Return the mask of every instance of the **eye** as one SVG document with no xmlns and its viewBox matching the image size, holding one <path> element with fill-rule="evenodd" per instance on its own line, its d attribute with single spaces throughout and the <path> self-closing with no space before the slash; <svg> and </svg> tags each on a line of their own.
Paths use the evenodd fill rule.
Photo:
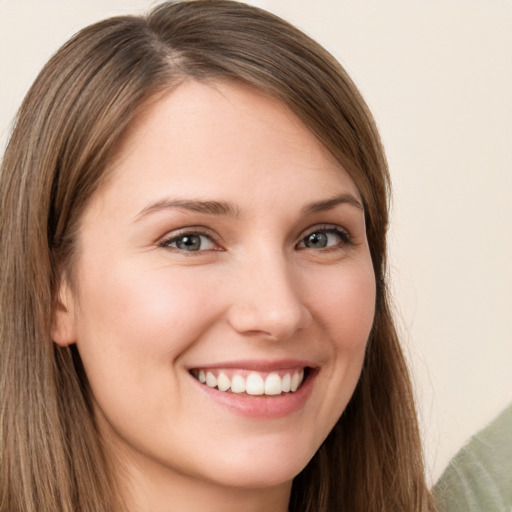
<svg viewBox="0 0 512 512">
<path fill-rule="evenodd" d="M 345 245 L 350 243 L 350 237 L 347 232 L 337 227 L 331 227 L 327 228 L 318 228 L 311 232 L 298 243 L 297 247 L 303 249 L 305 248 L 310 249 L 325 249 L 334 248 L 338 246 Z"/>
<path fill-rule="evenodd" d="M 204 233 L 190 232 L 186 232 L 164 240 L 159 245 L 159 246 L 173 248 L 181 251 L 190 252 L 198 252 L 202 251 L 213 250 L 217 248 L 217 246 L 210 236 Z"/>
</svg>

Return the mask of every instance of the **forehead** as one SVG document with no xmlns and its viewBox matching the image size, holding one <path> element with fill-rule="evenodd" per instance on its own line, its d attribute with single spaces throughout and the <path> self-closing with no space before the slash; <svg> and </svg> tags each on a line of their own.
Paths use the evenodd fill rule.
<svg viewBox="0 0 512 512">
<path fill-rule="evenodd" d="M 173 195 L 176 190 L 181 194 L 193 195 L 202 194 L 240 197 L 241 192 L 266 194 L 270 200 L 284 200 L 304 191 L 302 186 L 305 180 L 320 193 L 333 195 L 349 192 L 359 198 L 359 193 L 353 181 L 331 154 L 296 116 L 284 104 L 252 87 L 238 83 L 216 82 L 207 84 L 189 80 L 160 97 L 152 100 L 133 123 L 123 141 L 111 166 L 111 179 L 105 188 L 128 189 L 137 196 L 150 189 Z M 286 184 L 285 188 L 276 186 L 278 182 Z"/>
</svg>

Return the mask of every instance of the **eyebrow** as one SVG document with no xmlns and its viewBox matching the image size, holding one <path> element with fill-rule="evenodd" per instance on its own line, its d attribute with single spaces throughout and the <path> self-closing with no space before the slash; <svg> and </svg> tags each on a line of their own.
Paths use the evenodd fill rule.
<svg viewBox="0 0 512 512">
<path fill-rule="evenodd" d="M 145 207 L 135 218 L 136 223 L 144 217 L 152 213 L 168 209 L 172 209 L 174 208 L 215 215 L 222 215 L 226 216 L 239 217 L 240 213 L 237 207 L 232 203 L 225 201 L 201 200 L 189 199 L 191 200 L 179 199 L 163 199 Z"/>
<path fill-rule="evenodd" d="M 350 194 L 342 194 L 330 199 L 314 202 L 307 205 L 302 209 L 302 215 L 306 216 L 311 214 L 329 210 L 341 204 L 347 204 L 356 207 L 364 212 L 364 208 L 362 203 L 354 195 Z"/>
<path fill-rule="evenodd" d="M 174 209 L 174 208 L 213 215 L 228 216 L 237 218 L 240 217 L 240 212 L 237 206 L 230 202 L 226 201 L 186 199 L 167 199 L 160 200 L 145 207 L 135 218 L 135 222 L 139 221 L 143 218 L 152 213 L 168 209 Z M 338 205 L 343 204 L 354 206 L 364 211 L 362 203 L 354 196 L 350 194 L 343 194 L 330 199 L 313 202 L 308 204 L 302 208 L 301 213 L 304 216 L 332 209 Z"/>
</svg>

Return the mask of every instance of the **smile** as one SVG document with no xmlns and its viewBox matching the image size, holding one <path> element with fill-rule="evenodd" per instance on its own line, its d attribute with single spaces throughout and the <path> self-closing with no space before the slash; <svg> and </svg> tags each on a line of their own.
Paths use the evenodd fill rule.
<svg viewBox="0 0 512 512">
<path fill-rule="evenodd" d="M 225 392 L 240 394 L 244 393 L 253 396 L 260 396 L 262 395 L 273 396 L 296 392 L 300 387 L 307 375 L 307 368 L 300 368 L 292 370 L 285 370 L 270 372 L 264 372 L 230 369 L 207 370 L 203 369 L 199 369 L 191 371 L 192 376 L 206 386 Z"/>
</svg>

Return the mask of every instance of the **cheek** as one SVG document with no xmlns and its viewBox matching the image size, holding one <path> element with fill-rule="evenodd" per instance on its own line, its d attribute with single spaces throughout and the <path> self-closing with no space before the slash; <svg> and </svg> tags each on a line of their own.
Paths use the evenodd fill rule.
<svg viewBox="0 0 512 512">
<path fill-rule="evenodd" d="M 136 265 L 119 265 L 107 272 L 95 272 L 92 265 L 81 276 L 80 305 L 78 320 L 78 345 L 83 358 L 89 355 L 100 360 L 110 360 L 116 356 L 117 365 L 139 364 L 145 360 L 162 365 L 168 364 L 178 357 L 182 351 L 194 343 L 208 325 L 215 321 L 218 313 L 211 293 L 204 293 L 206 284 L 204 279 L 191 279 L 187 272 L 158 268 L 143 268 L 135 271 Z"/>
<path fill-rule="evenodd" d="M 92 264 L 81 277 L 79 323 L 77 345 L 91 388 L 98 417 L 104 417 L 110 425 L 123 430 L 126 423 L 134 423 L 132 434 L 125 432 L 128 437 L 132 435 L 144 437 L 144 432 L 155 428 L 155 424 L 169 425 L 171 421 L 170 415 L 182 410 L 183 405 L 179 391 L 183 383 L 179 373 L 174 370 L 180 357 L 196 343 L 204 332 L 216 320 L 218 311 L 213 294 L 204 293 L 204 281 L 191 279 L 187 272 L 158 268 L 140 268 L 135 272 L 135 265 L 118 265 L 109 272 L 95 272 Z M 134 414 L 141 417 L 134 422 Z"/>
<path fill-rule="evenodd" d="M 356 261 L 345 266 L 342 272 L 335 272 L 330 276 L 324 276 L 323 285 L 324 293 L 316 293 L 316 315 L 325 334 L 325 339 L 330 340 L 328 354 L 329 363 L 326 364 L 326 376 L 329 380 L 330 398 L 324 406 L 329 409 L 326 413 L 334 424 L 342 413 L 358 382 L 365 356 L 367 343 L 373 324 L 375 312 L 376 287 L 373 269 L 370 261 Z M 319 278 L 317 284 L 323 283 Z"/>
<path fill-rule="evenodd" d="M 342 267 L 327 269 L 310 281 L 310 307 L 321 331 L 319 345 L 324 348 L 323 366 L 318 378 L 318 383 L 323 395 L 316 401 L 315 410 L 316 425 L 315 439 L 318 446 L 322 443 L 341 416 L 353 394 L 360 376 L 364 360 L 368 338 L 372 328 L 375 311 L 376 288 L 372 262 L 347 262 Z"/>
<path fill-rule="evenodd" d="M 349 266 L 341 272 L 334 272 L 316 280 L 314 296 L 312 303 L 315 310 L 315 314 L 329 334 L 334 343 L 336 350 L 359 353 L 365 349 L 367 340 L 373 324 L 375 311 L 376 287 L 373 269 L 370 263 Z"/>
</svg>

